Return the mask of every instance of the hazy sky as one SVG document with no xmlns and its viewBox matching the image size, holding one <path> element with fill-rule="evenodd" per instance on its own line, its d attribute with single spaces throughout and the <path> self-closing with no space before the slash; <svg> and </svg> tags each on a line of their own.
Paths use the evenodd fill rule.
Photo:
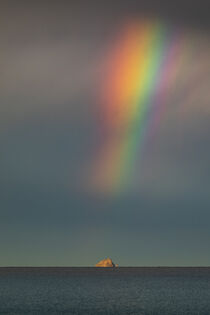
<svg viewBox="0 0 210 315">
<path fill-rule="evenodd" d="M 208 8 L 197 1 L 145 1 L 119 0 L 113 1 L 0 1 L 0 61 L 1 65 L 0 84 L 0 139 L 1 147 L 0 170 L 0 242 L 1 266 L 20 265 L 90 266 L 108 256 L 121 266 L 164 265 L 210 265 L 210 129 L 210 28 Z M 95 193 L 88 188 L 88 177 L 100 140 L 100 91 L 107 53 L 120 29 L 128 19 L 140 20 L 144 16 L 159 20 L 178 29 L 190 43 L 194 43 L 193 49 L 186 53 L 186 62 L 179 72 L 174 90 L 166 104 L 165 114 L 161 121 L 157 134 L 149 148 L 145 152 L 143 164 L 137 161 L 129 189 L 117 196 Z"/>
</svg>

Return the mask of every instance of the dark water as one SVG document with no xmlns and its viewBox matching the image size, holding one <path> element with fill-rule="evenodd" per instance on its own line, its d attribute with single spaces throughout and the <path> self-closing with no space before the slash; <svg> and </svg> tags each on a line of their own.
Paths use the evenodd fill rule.
<svg viewBox="0 0 210 315">
<path fill-rule="evenodd" d="M 97 268 L 0 268 L 0 314 L 82 314 L 127 314 L 164 315 L 183 314 L 210 315 L 210 268 L 117 268 L 113 269 Z"/>
</svg>

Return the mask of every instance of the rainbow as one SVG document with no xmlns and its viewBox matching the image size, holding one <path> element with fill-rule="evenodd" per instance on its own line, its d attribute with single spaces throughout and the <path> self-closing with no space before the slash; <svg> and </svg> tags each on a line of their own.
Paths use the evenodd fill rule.
<svg viewBox="0 0 210 315">
<path fill-rule="evenodd" d="M 129 21 L 120 32 L 120 36 L 116 40 L 107 58 L 105 79 L 103 79 L 100 97 L 100 102 L 102 110 L 101 125 L 101 145 L 96 155 L 96 159 L 91 177 L 91 186 L 100 191 L 115 194 L 125 190 L 135 169 L 136 162 L 143 154 L 143 150 L 147 139 L 153 137 L 164 114 L 167 101 L 173 91 L 172 87 L 176 87 L 177 74 L 186 62 L 189 46 L 183 34 L 173 28 L 158 20 L 143 20 L 141 21 Z"/>
</svg>

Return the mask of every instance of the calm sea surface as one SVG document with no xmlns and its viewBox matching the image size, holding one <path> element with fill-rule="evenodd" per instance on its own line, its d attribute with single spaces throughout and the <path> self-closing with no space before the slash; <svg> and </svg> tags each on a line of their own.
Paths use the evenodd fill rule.
<svg viewBox="0 0 210 315">
<path fill-rule="evenodd" d="M 164 315 L 183 314 L 210 315 L 210 268 L 117 268 L 113 269 L 99 268 L 0 268 L 0 314 L 82 314 L 127 314 Z"/>
</svg>

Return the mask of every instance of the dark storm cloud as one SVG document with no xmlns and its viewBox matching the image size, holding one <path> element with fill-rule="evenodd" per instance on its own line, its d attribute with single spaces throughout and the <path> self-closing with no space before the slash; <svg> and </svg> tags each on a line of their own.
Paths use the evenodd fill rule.
<svg viewBox="0 0 210 315">
<path fill-rule="evenodd" d="M 108 1 L 100 2 L 96 1 L 78 2 L 54 1 L 50 2 L 6 1 L 1 1 L 1 73 L 1 85 L 2 89 L 1 98 L 4 108 L 1 112 L 1 118 L 11 112 L 17 115 L 24 111 L 29 112 L 50 106 L 55 106 L 75 102 L 84 102 L 84 98 L 90 98 L 90 91 L 94 90 L 95 85 L 97 89 L 97 73 L 103 49 L 114 29 L 130 16 L 139 16 L 150 14 L 163 17 L 167 20 L 177 23 L 181 22 L 187 25 L 201 27 L 206 23 L 208 11 L 205 5 L 196 1 L 171 2 L 167 1 L 125 1 Z"/>
<path fill-rule="evenodd" d="M 209 90 L 210 76 L 206 70 L 201 89 L 196 93 L 197 80 L 192 87 L 187 85 L 191 70 L 196 63 L 208 70 L 210 53 L 209 38 L 209 10 L 206 3 L 195 1 L 159 1 L 155 0 L 135 1 L 9 1 L 0 1 L 1 72 L 0 79 L 1 92 L 0 96 L 1 148 L 0 177 L 1 197 L 0 224 L 1 264 L 20 265 L 69 265 L 94 264 L 100 255 L 118 255 L 121 264 L 209 264 L 210 258 L 208 253 L 210 191 L 209 168 L 210 151 L 209 144 L 210 121 L 209 98 Z M 146 15 L 159 17 L 194 35 L 196 46 L 206 54 L 199 59 L 194 58 L 189 65 L 188 77 L 183 77 L 177 85 L 177 89 L 194 93 L 194 101 L 188 98 L 185 102 L 179 102 L 174 95 L 168 105 L 169 113 L 162 123 L 151 148 L 146 149 L 143 171 L 137 171 L 132 193 L 113 198 L 103 198 L 86 194 L 81 184 L 83 172 L 89 165 L 99 143 L 100 126 L 98 122 L 98 112 L 99 102 L 97 98 L 100 78 L 103 74 L 101 67 L 101 60 L 114 35 L 127 18 Z M 185 108 L 180 106 L 174 107 L 175 102 L 185 104 Z"/>
</svg>

